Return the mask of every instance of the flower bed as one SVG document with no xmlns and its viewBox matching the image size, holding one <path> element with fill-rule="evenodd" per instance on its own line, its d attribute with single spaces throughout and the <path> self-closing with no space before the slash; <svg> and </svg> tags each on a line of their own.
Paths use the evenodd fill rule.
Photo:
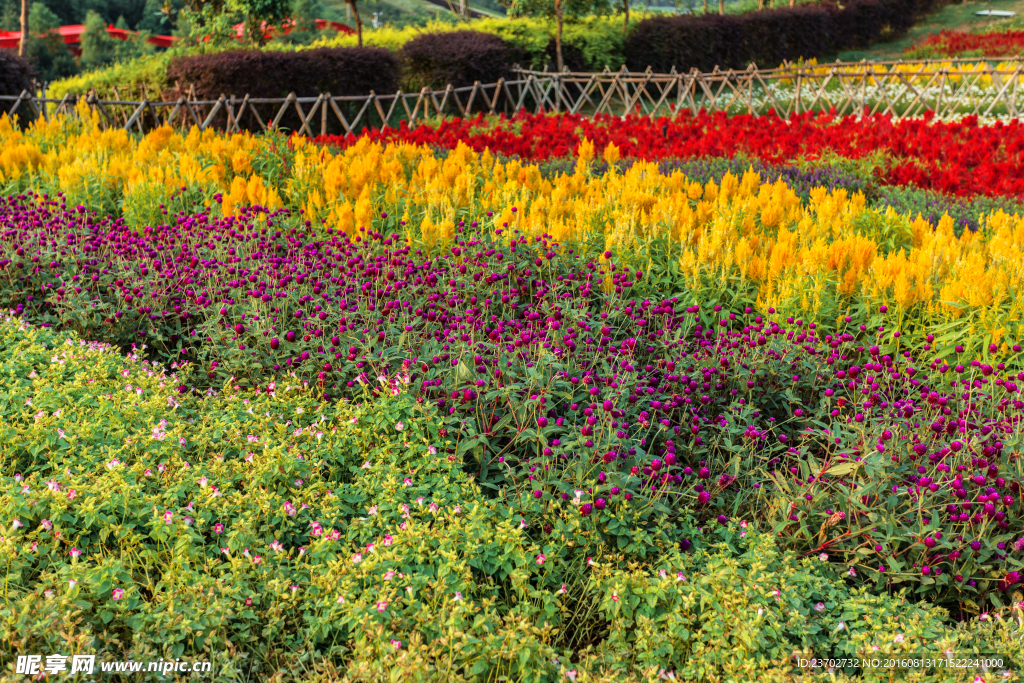
<svg viewBox="0 0 1024 683">
<path fill-rule="evenodd" d="M 933 643 L 958 652 L 1019 650 L 1024 545 L 1020 309 L 1023 218 L 997 211 L 958 237 L 951 216 L 934 224 L 869 206 L 846 171 L 762 167 L 737 175 L 718 162 L 622 162 L 616 147 L 581 142 L 576 159 L 536 164 L 457 147 L 443 155 L 423 146 L 362 141 L 337 154 L 296 138 L 154 133 L 139 139 L 59 121 L 7 136 L 1 163 L 10 194 L 0 204 L 0 305 L 16 316 L 0 322 L 0 523 L 8 580 L 0 640 L 9 651 L 70 649 L 72 636 L 55 624 L 77 621 L 99 653 L 214 659 L 224 679 L 279 673 L 285 678 L 435 678 L 457 669 L 470 678 L 645 680 L 671 669 L 684 678 L 794 678 L 790 657 L 911 653 Z M 75 203 L 121 205 L 112 217 Z"/>
<path fill-rule="evenodd" d="M 907 59 L 959 58 L 964 57 L 1007 57 L 1020 55 L 1024 46 L 1024 31 L 1009 31 L 977 34 L 954 30 L 944 30 L 939 33 L 930 35 L 905 49 Z"/>
<path fill-rule="evenodd" d="M 957 195 L 1020 196 L 1024 193 L 1021 152 L 1024 129 L 1017 121 L 980 127 L 973 116 L 956 123 L 931 121 L 928 117 L 895 122 L 883 115 L 838 118 L 813 114 L 795 115 L 786 121 L 775 117 L 681 112 L 674 120 L 642 117 L 600 117 L 594 121 L 578 115 L 523 115 L 508 119 L 451 119 L 437 125 L 364 132 L 360 137 L 323 136 L 316 141 L 344 148 L 360 139 L 415 143 L 450 149 L 460 145 L 536 161 L 576 154 L 584 137 L 601 149 L 614 143 L 622 157 L 650 160 L 743 156 L 774 164 L 804 160 L 813 162 L 829 155 L 862 162 L 871 179 L 887 185 L 910 185 Z"/>
<path fill-rule="evenodd" d="M 792 680 L 795 657 L 907 656 L 930 646 L 959 653 L 1012 652 L 1020 635 L 1014 620 L 994 617 L 947 628 L 944 611 L 850 586 L 829 562 L 778 551 L 772 536 L 736 521 L 699 530 L 678 518 L 651 531 L 624 529 L 638 545 L 613 543 L 601 530 L 622 521 L 631 502 L 584 516 L 555 496 L 527 510 L 524 497 L 485 495 L 487 481 L 468 477 L 454 448 L 459 439 L 438 426 L 432 407 L 413 401 L 414 393 L 364 395 L 362 404 L 322 401 L 319 392 L 292 377 L 257 392 L 233 389 L 202 397 L 176 391 L 191 369 L 185 365 L 171 374 L 141 358 L 8 318 L 0 323 L 0 370 L 9 400 L 4 419 L 0 554 L 7 567 L 0 639 L 8 652 L 64 652 L 76 646 L 105 660 L 180 658 L 213 662 L 213 680 L 332 678 L 343 672 L 355 680 L 378 680 L 382 674 L 434 678 L 455 667 L 472 679 L 514 674 L 536 680 L 648 680 L 665 669 L 684 679 L 710 675 Z M 942 670 L 920 680 L 970 680 L 973 672 Z M 687 542 L 658 547 L 659 537 L 682 533 Z"/>
</svg>

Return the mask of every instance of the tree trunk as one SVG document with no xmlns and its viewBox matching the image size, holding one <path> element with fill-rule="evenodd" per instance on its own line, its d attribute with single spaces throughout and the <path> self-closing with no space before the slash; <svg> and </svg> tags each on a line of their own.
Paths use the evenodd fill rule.
<svg viewBox="0 0 1024 683">
<path fill-rule="evenodd" d="M 468 12 L 468 0 L 460 0 L 460 15 L 464 21 L 468 21 L 469 17 Z"/>
<path fill-rule="evenodd" d="M 725 12 L 725 5 L 724 0 L 719 0 L 719 14 L 724 16 Z"/>
<path fill-rule="evenodd" d="M 789 7 L 795 7 L 795 0 L 789 0 Z"/>
<path fill-rule="evenodd" d="M 703 5 L 703 14 L 707 14 L 709 9 L 708 6 L 708 0 L 704 0 Z"/>
<path fill-rule="evenodd" d="M 28 0 L 21 0 L 21 5 L 20 26 L 21 32 L 18 55 L 22 57 L 26 55 L 29 28 L 28 24 L 29 4 Z"/>
<path fill-rule="evenodd" d="M 561 73 L 564 67 L 562 48 L 563 18 L 563 0 L 555 0 L 555 10 L 557 26 L 556 31 L 556 67 L 558 72 Z"/>
<path fill-rule="evenodd" d="M 629 11 L 630 7 L 629 0 L 623 0 L 624 17 L 623 32 L 624 37 L 628 31 L 629 17 Z"/>
<path fill-rule="evenodd" d="M 359 13 L 356 1 L 354 0 L 348 0 L 348 4 L 352 11 L 355 21 L 357 33 L 358 46 L 363 48 L 362 26 L 362 22 Z"/>
</svg>

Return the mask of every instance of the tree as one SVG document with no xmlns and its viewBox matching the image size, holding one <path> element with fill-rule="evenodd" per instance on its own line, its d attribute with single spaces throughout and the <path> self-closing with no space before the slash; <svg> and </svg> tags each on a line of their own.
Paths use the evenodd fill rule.
<svg viewBox="0 0 1024 683">
<path fill-rule="evenodd" d="M 363 47 L 362 24 L 361 17 L 360 17 L 357 4 L 357 0 L 345 0 L 353 15 L 355 24 L 356 25 L 358 46 Z"/>
<path fill-rule="evenodd" d="M 2 16 L 0 16 L 0 31 L 8 31 L 13 32 L 19 30 L 19 16 L 20 8 L 17 0 L 5 0 L 4 3 Z"/>
<path fill-rule="evenodd" d="M 608 0 L 513 0 L 508 12 L 512 16 L 525 16 L 540 17 L 554 20 L 556 24 L 555 42 L 556 46 L 556 66 L 559 73 L 564 69 L 564 62 L 562 48 L 562 41 L 564 21 L 573 21 L 588 15 L 605 13 L 609 10 Z"/>
<path fill-rule="evenodd" d="M 27 53 L 27 46 L 29 31 L 29 5 L 28 0 L 21 0 L 21 6 L 20 27 L 21 33 L 19 47 L 19 56 L 25 57 Z"/>
<path fill-rule="evenodd" d="M 83 66 L 89 68 L 101 66 L 112 60 L 114 49 L 113 40 L 107 32 L 107 24 L 96 10 L 89 10 L 86 16 L 81 42 L 81 54 L 80 61 Z"/>
<path fill-rule="evenodd" d="M 262 46 L 266 41 L 266 33 L 268 28 L 281 26 L 291 15 L 291 0 L 228 0 L 227 7 L 240 13 L 245 17 L 245 29 L 253 47 Z"/>
<path fill-rule="evenodd" d="M 294 7 L 294 16 L 295 24 L 294 31 L 309 33 L 315 33 L 317 29 L 315 20 L 323 14 L 323 7 L 320 0 L 296 0 Z"/>
<path fill-rule="evenodd" d="M 26 55 L 35 68 L 41 81 L 47 82 L 75 75 L 78 71 L 78 67 L 70 51 L 56 30 L 61 24 L 59 17 L 41 2 L 34 2 L 30 7 L 25 25 L 32 27 L 32 34 L 21 44 L 25 45 Z"/>
</svg>

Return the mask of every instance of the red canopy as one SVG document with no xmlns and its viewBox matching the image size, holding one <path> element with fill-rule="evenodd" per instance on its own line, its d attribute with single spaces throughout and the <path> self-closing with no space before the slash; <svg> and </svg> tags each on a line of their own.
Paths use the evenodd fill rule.
<svg viewBox="0 0 1024 683">
<path fill-rule="evenodd" d="M 67 25 L 59 27 L 56 31 L 66 45 L 68 45 L 77 56 L 80 51 L 78 47 L 81 41 L 81 37 L 85 30 L 84 25 Z M 17 32 L 0 31 L 0 48 L 19 49 L 21 34 Z M 170 47 L 176 39 L 172 36 L 152 35 L 147 38 L 147 42 L 159 47 Z M 129 36 L 139 35 L 135 32 L 116 28 L 112 25 L 108 25 L 107 32 L 109 36 L 122 40 L 127 40 Z"/>
<path fill-rule="evenodd" d="M 84 25 L 68 25 L 57 28 L 57 32 L 76 56 L 80 53 L 79 46 L 81 42 L 81 37 L 85 30 Z M 13 49 L 19 49 L 21 32 L 0 31 L 0 48 Z M 347 34 L 356 33 L 353 29 L 342 23 L 316 18 L 315 23 L 318 30 L 329 28 Z M 295 24 L 294 20 L 289 20 L 279 27 L 264 24 L 265 38 L 270 40 L 279 28 L 282 34 L 289 34 L 294 28 Z M 158 47 L 166 48 L 172 46 L 176 38 L 172 36 L 162 35 L 151 35 L 146 38 L 147 42 Z M 108 25 L 107 30 L 108 36 L 121 40 L 126 40 L 131 36 L 139 35 L 137 32 L 116 28 L 112 25 Z M 234 28 L 236 37 L 241 40 L 245 38 L 244 24 L 236 24 Z"/>
</svg>

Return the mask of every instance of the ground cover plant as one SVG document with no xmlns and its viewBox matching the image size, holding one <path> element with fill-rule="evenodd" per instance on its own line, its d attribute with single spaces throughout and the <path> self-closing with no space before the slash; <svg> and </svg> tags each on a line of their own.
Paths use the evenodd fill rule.
<svg viewBox="0 0 1024 683">
<path fill-rule="evenodd" d="M 146 659 L 157 655 L 213 659 L 222 678 L 379 679 L 653 680 L 659 677 L 794 680 L 794 656 L 956 651 L 1018 653 L 1022 642 L 1024 540 L 1019 285 L 1024 218 L 997 210 L 957 237 L 950 215 L 936 223 L 873 207 L 832 168 L 833 190 L 815 186 L 812 171 L 768 166 L 740 171 L 713 160 L 668 169 L 583 141 L 566 169 L 472 151 L 362 140 L 339 152 L 281 136 L 103 132 L 89 119 L 37 122 L 25 132 L 0 122 L 6 196 L 0 206 L 0 306 L 11 311 L 1 327 L 0 519 L 7 576 L 2 639 L 8 651 L 75 648 Z M 922 680 L 972 680 L 977 671 L 901 673 Z"/>
</svg>

